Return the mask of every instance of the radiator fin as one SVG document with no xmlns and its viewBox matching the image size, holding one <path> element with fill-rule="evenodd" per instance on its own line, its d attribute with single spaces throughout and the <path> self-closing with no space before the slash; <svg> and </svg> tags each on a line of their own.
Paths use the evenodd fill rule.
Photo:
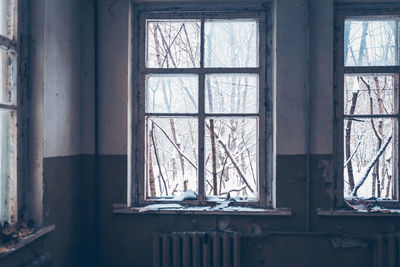
<svg viewBox="0 0 400 267">
<path fill-rule="evenodd" d="M 375 236 L 374 241 L 374 267 L 396 267 L 400 266 L 400 233 L 391 233 L 389 234 L 382 234 Z"/>
<path fill-rule="evenodd" d="M 153 235 L 153 267 L 240 267 L 240 234 L 236 232 L 220 231 L 212 232 L 187 232 L 157 233 Z"/>
</svg>

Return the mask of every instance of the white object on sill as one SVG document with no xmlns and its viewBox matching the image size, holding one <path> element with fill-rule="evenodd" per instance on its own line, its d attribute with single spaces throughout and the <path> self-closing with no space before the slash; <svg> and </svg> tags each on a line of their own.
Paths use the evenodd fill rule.
<svg viewBox="0 0 400 267">
<path fill-rule="evenodd" d="M 190 189 L 182 193 L 182 195 L 178 197 L 179 196 L 176 196 L 172 199 L 177 201 L 190 200 L 196 200 L 197 198 L 197 194 L 192 190 Z"/>
</svg>

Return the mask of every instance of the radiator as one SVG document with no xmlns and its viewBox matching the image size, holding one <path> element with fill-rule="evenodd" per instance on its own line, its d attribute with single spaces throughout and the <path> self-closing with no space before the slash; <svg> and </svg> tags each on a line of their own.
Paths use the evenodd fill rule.
<svg viewBox="0 0 400 267">
<path fill-rule="evenodd" d="M 396 267 L 400 266 L 400 233 L 393 233 L 387 234 L 377 235 L 374 240 L 374 267 Z"/>
<path fill-rule="evenodd" d="M 153 235 L 153 267 L 240 267 L 240 233 L 224 231 L 216 231 L 214 232 L 187 232 L 157 233 Z"/>
<path fill-rule="evenodd" d="M 51 254 L 49 253 L 45 253 L 40 256 L 36 258 L 36 259 L 25 265 L 23 266 L 28 267 L 52 267 L 53 265 L 53 258 Z"/>
</svg>

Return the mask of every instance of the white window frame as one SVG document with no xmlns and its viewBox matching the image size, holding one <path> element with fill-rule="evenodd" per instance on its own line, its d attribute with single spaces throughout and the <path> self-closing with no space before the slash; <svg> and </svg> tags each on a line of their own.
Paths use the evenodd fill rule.
<svg viewBox="0 0 400 267">
<path fill-rule="evenodd" d="M 346 207 L 344 193 L 344 119 L 351 115 L 344 115 L 344 76 L 347 74 L 364 74 L 368 75 L 375 74 L 396 74 L 400 76 L 400 58 L 397 59 L 397 65 L 393 66 L 344 66 L 344 44 L 345 20 L 351 18 L 388 18 L 393 17 L 400 18 L 400 9 L 398 5 L 388 4 L 342 4 L 335 7 L 335 45 L 334 56 L 335 60 L 334 83 L 334 116 L 333 120 L 334 128 L 333 149 L 335 174 L 334 179 L 335 191 L 334 208 L 341 208 Z M 393 169 L 393 186 L 396 199 L 390 200 L 371 200 L 365 199 L 366 202 L 376 203 L 381 206 L 389 208 L 400 208 L 399 187 L 399 172 L 400 162 L 398 158 L 394 158 Z M 398 119 L 394 125 L 394 133 L 392 139 L 394 150 L 397 146 L 397 152 L 393 154 L 398 157 L 400 152 L 399 145 L 400 102 L 399 93 L 395 91 L 394 95 L 397 106 L 397 113 L 386 115 L 356 115 L 353 117 L 364 117 L 368 118 L 372 117 L 381 118 L 385 117 Z"/>
<path fill-rule="evenodd" d="M 162 200 L 146 199 L 145 194 L 145 143 L 144 80 L 145 74 L 188 73 L 199 75 L 199 111 L 198 115 L 199 121 L 199 166 L 204 166 L 204 157 L 201 152 L 204 147 L 204 138 L 200 138 L 200 133 L 205 133 L 204 128 L 204 94 L 201 89 L 204 85 L 205 75 L 212 73 L 254 73 L 259 74 L 259 135 L 258 175 L 259 183 L 259 200 L 254 202 L 245 201 L 239 204 L 268 208 L 275 208 L 274 192 L 275 184 L 273 177 L 274 156 L 273 149 L 273 109 L 272 70 L 272 35 L 271 14 L 269 4 L 250 4 L 246 5 L 222 4 L 207 5 L 203 8 L 199 6 L 182 4 L 178 5 L 154 5 L 148 4 L 136 5 L 132 3 L 130 11 L 130 40 L 131 44 L 129 69 L 130 75 L 129 79 L 128 142 L 128 183 L 127 206 L 140 206 L 157 203 L 166 203 Z M 198 19 L 203 21 L 208 18 L 228 19 L 259 18 L 259 67 L 253 68 L 204 68 L 203 59 L 200 59 L 200 68 L 165 69 L 145 68 L 145 19 Z M 184 204 L 195 205 L 210 205 L 213 201 L 207 200 L 204 190 L 204 168 L 199 168 L 198 197 L 197 201 L 183 201 Z M 201 40 L 201 52 L 205 42 Z M 201 30 L 204 33 L 204 25 Z M 222 117 L 228 114 L 221 114 Z"/>
</svg>

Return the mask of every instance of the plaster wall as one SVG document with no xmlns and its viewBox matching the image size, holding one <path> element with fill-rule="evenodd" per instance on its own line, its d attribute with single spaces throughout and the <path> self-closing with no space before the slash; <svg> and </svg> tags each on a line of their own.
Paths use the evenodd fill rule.
<svg viewBox="0 0 400 267">
<path fill-rule="evenodd" d="M 41 60 L 43 67 L 43 74 L 41 78 L 43 82 L 43 119 L 44 125 L 43 140 L 44 144 L 43 175 L 43 221 L 45 225 L 56 224 L 56 229 L 46 240 L 44 248 L 54 256 L 54 266 L 88 266 L 94 254 L 94 159 L 93 155 L 94 151 L 94 50 L 94 0 L 43 0 L 42 4 L 44 21 L 43 26 L 43 46 L 44 52 Z"/>
<path fill-rule="evenodd" d="M 94 150 L 94 58 L 94 1 L 90 0 L 78 1 L 68 1 L 57 0 L 53 1 L 45 1 L 44 42 L 44 77 L 43 81 L 44 89 L 44 158 L 85 154 L 92 154 Z"/>
</svg>

